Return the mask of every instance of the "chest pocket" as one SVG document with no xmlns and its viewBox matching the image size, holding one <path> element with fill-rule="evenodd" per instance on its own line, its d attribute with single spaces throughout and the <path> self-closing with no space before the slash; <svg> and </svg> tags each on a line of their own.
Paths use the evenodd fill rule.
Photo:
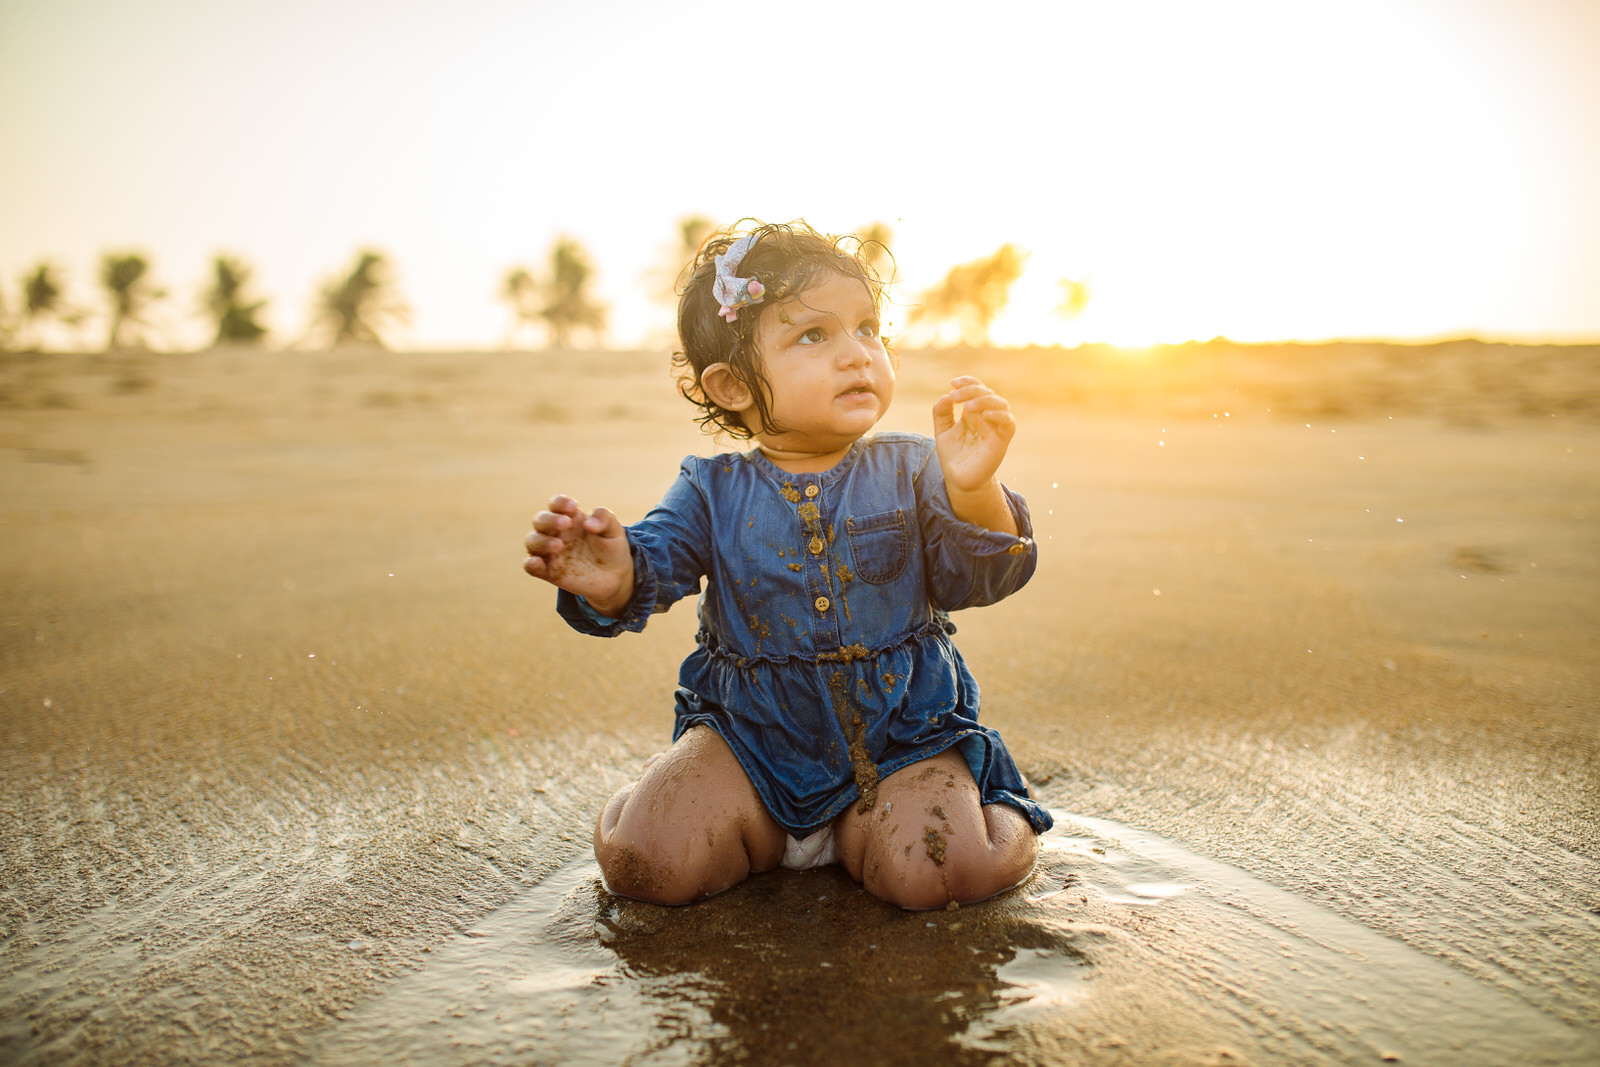
<svg viewBox="0 0 1600 1067">
<path fill-rule="evenodd" d="M 909 541 L 903 510 L 898 510 L 865 517 L 847 519 L 846 526 L 855 577 L 872 584 L 884 584 L 898 577 L 906 565 L 909 551 Z"/>
</svg>

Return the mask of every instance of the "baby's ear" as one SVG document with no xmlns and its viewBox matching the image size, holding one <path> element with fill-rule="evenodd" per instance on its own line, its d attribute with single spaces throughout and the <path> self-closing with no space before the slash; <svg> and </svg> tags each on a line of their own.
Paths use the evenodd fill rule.
<svg viewBox="0 0 1600 1067">
<path fill-rule="evenodd" d="M 753 406 L 753 397 L 749 386 L 741 379 L 727 362 L 719 362 L 706 367 L 700 378 L 701 389 L 707 397 L 719 406 L 728 411 L 742 412 Z"/>
</svg>

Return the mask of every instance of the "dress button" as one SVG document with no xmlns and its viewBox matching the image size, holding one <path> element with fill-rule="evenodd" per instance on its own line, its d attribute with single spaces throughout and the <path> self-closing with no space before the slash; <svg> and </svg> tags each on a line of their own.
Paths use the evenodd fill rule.
<svg viewBox="0 0 1600 1067">
<path fill-rule="evenodd" d="M 814 483 L 805 485 L 804 494 L 807 498 L 813 498 L 817 496 L 819 492 L 819 487 Z"/>
<path fill-rule="evenodd" d="M 1011 554 L 1018 555 L 1026 553 L 1029 548 L 1029 541 L 1026 539 L 1022 539 L 1010 546 L 1007 551 Z"/>
<path fill-rule="evenodd" d="M 813 604 L 818 612 L 826 612 L 830 606 L 830 600 L 826 597 L 818 597 Z"/>
<path fill-rule="evenodd" d="M 812 554 L 816 555 L 820 555 L 824 548 L 824 543 L 820 537 L 813 537 L 809 543 L 808 547 Z"/>
</svg>

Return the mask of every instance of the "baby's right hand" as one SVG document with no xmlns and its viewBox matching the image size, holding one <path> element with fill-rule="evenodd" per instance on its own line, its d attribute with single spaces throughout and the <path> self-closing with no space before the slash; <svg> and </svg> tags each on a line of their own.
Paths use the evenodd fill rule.
<svg viewBox="0 0 1600 1067">
<path fill-rule="evenodd" d="M 551 499 L 549 510 L 538 513 L 524 542 L 528 555 L 523 568 L 529 574 L 584 598 L 602 615 L 619 616 L 632 596 L 634 571 L 626 531 L 608 509 L 598 508 L 586 515 L 572 498 L 560 494 Z"/>
</svg>

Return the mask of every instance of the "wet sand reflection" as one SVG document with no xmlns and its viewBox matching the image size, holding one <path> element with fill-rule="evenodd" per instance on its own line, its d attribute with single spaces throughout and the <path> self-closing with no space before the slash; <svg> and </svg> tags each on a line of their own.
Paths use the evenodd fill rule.
<svg viewBox="0 0 1600 1067">
<path fill-rule="evenodd" d="M 995 1017 L 1014 1000 L 1019 984 L 1003 977 L 1006 966 L 1019 959 L 1043 967 L 1057 980 L 1088 962 L 1076 936 L 1029 920 L 1025 891 L 1017 890 L 988 903 L 947 911 L 907 913 L 866 894 L 838 867 L 805 872 L 776 871 L 695 906 L 693 913 L 620 899 L 598 888 L 595 922 L 605 943 L 619 955 L 625 974 L 643 980 L 672 979 L 658 986 L 662 997 L 692 999 L 704 1007 L 709 1023 L 704 1033 L 683 1035 L 703 1045 L 708 1060 L 748 1057 L 754 1062 L 774 1063 L 829 1058 L 831 1050 L 870 1049 L 897 1062 L 988 1062 Z"/>
</svg>

